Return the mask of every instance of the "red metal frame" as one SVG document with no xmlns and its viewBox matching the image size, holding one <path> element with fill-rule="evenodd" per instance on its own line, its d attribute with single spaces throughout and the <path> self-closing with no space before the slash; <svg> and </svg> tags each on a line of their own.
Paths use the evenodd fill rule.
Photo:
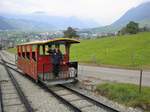
<svg viewBox="0 0 150 112">
<path fill-rule="evenodd" d="M 29 46 L 25 45 L 26 46 L 17 46 L 18 51 L 17 49 L 18 54 L 17 52 L 18 56 L 17 63 L 17 67 L 19 68 L 25 73 L 34 79 L 37 80 L 37 63 L 34 59 L 33 61 L 32 54 L 33 50 L 32 52 L 32 47 L 30 44 Z M 30 58 L 28 60 L 27 56 L 27 52 L 26 51 L 27 51 L 27 47 L 29 47 L 30 51 L 29 50 L 30 54 Z M 24 58 L 23 56 L 23 52 L 24 54 L 23 49 L 25 50 L 25 56 Z M 22 55 L 19 55 L 20 54 Z"/>
<path fill-rule="evenodd" d="M 17 48 L 17 53 L 18 57 L 17 62 L 17 67 L 19 68 L 25 73 L 34 79 L 34 80 L 38 80 L 38 75 L 44 74 L 43 75 L 46 73 L 52 73 L 53 66 L 52 65 L 52 60 L 50 55 L 41 55 L 39 54 L 40 50 L 39 45 L 36 45 L 35 51 L 34 49 L 33 51 L 33 46 L 32 44 L 30 45 L 18 45 Z M 61 62 L 61 69 L 63 72 L 63 78 L 67 79 L 68 77 L 69 79 L 69 74 L 68 76 L 67 72 L 69 68 L 68 64 L 69 62 L 69 54 L 70 44 L 66 44 L 65 47 L 65 53 L 63 57 L 63 62 Z M 46 45 L 43 45 L 43 49 L 45 52 L 45 50 L 44 46 Z M 33 59 L 34 54 L 36 60 Z M 29 55 L 29 58 L 27 58 L 27 55 Z M 29 54 L 26 53 L 30 52 L 29 53 Z M 23 56 L 24 53 L 24 58 Z M 45 80 L 44 77 L 43 79 Z"/>
</svg>

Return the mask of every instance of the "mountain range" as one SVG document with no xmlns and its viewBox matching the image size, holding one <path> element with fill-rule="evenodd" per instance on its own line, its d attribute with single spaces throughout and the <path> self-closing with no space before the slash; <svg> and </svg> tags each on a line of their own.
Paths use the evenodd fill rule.
<svg viewBox="0 0 150 112">
<path fill-rule="evenodd" d="M 12 30 L 13 28 L 10 24 L 6 22 L 4 17 L 0 16 L 0 30 Z"/>
<path fill-rule="evenodd" d="M 135 22 L 139 23 L 140 28 L 141 27 L 145 27 L 144 26 L 150 27 L 150 2 L 146 2 L 144 3 L 139 5 L 139 6 L 132 8 L 126 12 L 123 16 L 116 21 L 110 25 L 105 26 L 101 27 L 91 28 L 93 29 L 88 29 L 88 31 L 94 32 L 109 33 L 107 32 L 111 33 L 109 32 L 115 32 L 119 30 L 123 27 L 128 23 L 131 21 L 135 21 Z"/>
<path fill-rule="evenodd" d="M 96 22 L 92 20 L 84 19 L 80 19 L 76 17 L 71 17 L 53 16 L 49 16 L 47 13 L 43 12 L 34 12 L 30 14 L 11 14 L 1 13 L 0 16 L 0 30 L 15 30 L 32 31 L 30 30 L 37 31 L 50 31 L 55 30 L 68 28 L 66 27 L 71 26 L 75 28 L 84 29 L 84 31 L 97 32 L 102 33 L 100 32 L 106 33 L 111 32 L 115 32 L 119 30 L 123 27 L 130 21 L 134 21 L 139 23 L 140 27 L 146 26 L 150 27 L 150 2 L 145 2 L 147 3 L 140 4 L 139 6 L 132 8 L 126 12 L 123 16 L 113 23 L 109 25 L 105 26 L 101 26 Z M 98 27 L 99 26 L 101 27 Z"/>
<path fill-rule="evenodd" d="M 96 22 L 91 20 L 86 19 L 88 20 L 84 20 L 74 17 L 70 17 L 54 16 L 50 16 L 44 12 L 33 12 L 35 13 L 21 15 L 15 14 L 0 14 L 2 17 L 3 15 L 3 21 L 0 17 L 0 22 L 4 21 L 5 20 L 5 23 L 3 25 L 3 26 L 10 28 L 8 25 L 8 24 L 14 28 L 12 29 L 23 30 L 31 30 L 48 31 L 53 30 L 64 29 L 68 27 L 69 26 L 71 26 L 75 28 L 90 28 L 95 27 L 100 25 Z M 5 25 L 6 22 L 7 23 L 6 26 Z M 1 26 L 0 28 L 1 30 Z"/>
</svg>

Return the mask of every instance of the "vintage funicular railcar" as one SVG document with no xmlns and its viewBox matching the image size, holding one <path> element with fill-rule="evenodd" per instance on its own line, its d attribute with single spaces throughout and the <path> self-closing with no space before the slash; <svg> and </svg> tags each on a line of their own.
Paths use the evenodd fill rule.
<svg viewBox="0 0 150 112">
<path fill-rule="evenodd" d="M 79 43 L 79 41 L 74 39 L 64 38 L 55 38 L 57 39 L 52 39 L 44 41 L 40 41 L 25 43 L 17 45 L 17 59 L 16 64 L 17 62 L 17 67 L 23 71 L 25 73 L 36 81 L 40 81 L 39 80 L 47 84 L 52 84 L 50 85 L 57 84 L 66 83 L 75 81 L 77 79 L 78 67 L 78 62 L 70 62 L 69 57 L 70 51 L 69 53 L 71 44 L 78 43 Z M 63 55 L 62 62 L 60 62 L 60 68 L 59 77 L 55 78 L 52 71 L 53 71 L 52 57 L 51 54 L 47 53 L 47 50 L 45 49 L 52 49 L 57 46 L 58 47 L 59 47 Z"/>
</svg>

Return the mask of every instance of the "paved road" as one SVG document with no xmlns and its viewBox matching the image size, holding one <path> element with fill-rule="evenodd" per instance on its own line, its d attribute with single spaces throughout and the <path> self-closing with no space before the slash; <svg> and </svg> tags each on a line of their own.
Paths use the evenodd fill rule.
<svg viewBox="0 0 150 112">
<path fill-rule="evenodd" d="M 130 70 L 120 69 L 110 68 L 98 67 L 90 66 L 80 65 L 79 68 L 79 76 L 81 79 L 85 78 L 89 80 L 90 80 L 95 83 L 99 83 L 101 81 L 103 82 L 104 81 L 121 82 L 128 83 L 139 84 L 140 71 L 136 70 Z M 145 86 L 150 86 L 150 71 L 144 71 L 143 73 L 143 77 L 142 84 Z"/>
</svg>

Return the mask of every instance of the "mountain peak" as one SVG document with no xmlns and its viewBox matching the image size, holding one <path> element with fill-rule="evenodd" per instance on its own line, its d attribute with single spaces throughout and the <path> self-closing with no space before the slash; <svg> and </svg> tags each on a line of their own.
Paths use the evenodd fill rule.
<svg viewBox="0 0 150 112">
<path fill-rule="evenodd" d="M 150 2 L 145 2 L 136 7 L 130 9 L 119 19 L 114 23 L 113 24 L 113 25 L 120 24 L 126 24 L 130 21 L 140 21 L 146 19 L 150 19 L 150 13 L 147 12 L 150 12 Z"/>
<path fill-rule="evenodd" d="M 141 4 L 136 7 L 134 7 L 130 9 L 119 19 L 110 25 L 102 27 L 92 28 L 94 29 L 90 29 L 88 30 L 94 32 L 105 33 L 116 32 L 126 25 L 128 23 L 131 21 L 133 21 L 138 22 L 140 27 L 146 26 L 150 27 L 150 2 L 146 1 L 148 2 L 145 2 Z"/>
</svg>

